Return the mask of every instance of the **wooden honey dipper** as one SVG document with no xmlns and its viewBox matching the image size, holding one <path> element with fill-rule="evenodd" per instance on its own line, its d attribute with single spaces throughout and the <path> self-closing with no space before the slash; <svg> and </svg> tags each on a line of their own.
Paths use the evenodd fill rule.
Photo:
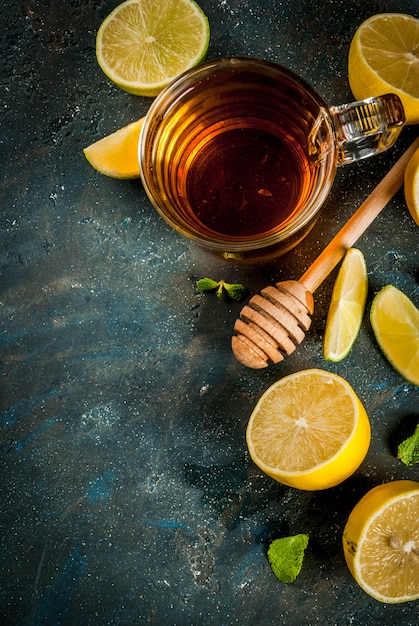
<svg viewBox="0 0 419 626">
<path fill-rule="evenodd" d="M 291 354 L 303 339 L 310 326 L 314 305 L 313 294 L 346 253 L 366 230 L 402 185 L 406 166 L 411 157 L 419 145 L 419 136 L 399 159 L 376 187 L 298 281 L 292 280 L 279 282 L 262 290 L 260 294 L 253 296 L 240 313 L 240 318 L 236 320 L 234 327 L 236 334 L 232 338 L 232 350 L 237 360 L 245 366 L 256 369 L 267 367 L 269 362 L 277 363 L 283 360 L 285 355 Z"/>
</svg>

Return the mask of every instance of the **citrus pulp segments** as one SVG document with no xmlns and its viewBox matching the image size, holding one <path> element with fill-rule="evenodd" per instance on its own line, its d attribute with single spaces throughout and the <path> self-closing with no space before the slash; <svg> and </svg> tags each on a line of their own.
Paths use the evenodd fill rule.
<svg viewBox="0 0 419 626">
<path fill-rule="evenodd" d="M 177 76 L 200 62 L 208 50 L 210 29 L 207 17 L 194 0 L 159 0 L 151 3 L 146 0 L 127 0 L 114 9 L 103 22 L 98 31 L 96 41 L 96 54 L 99 65 L 106 75 L 120 88 L 135 95 L 155 96 Z"/>
<path fill-rule="evenodd" d="M 275 383 L 262 395 L 253 411 L 248 424 L 246 435 L 247 444 L 251 458 L 262 471 L 275 480 L 283 484 L 303 490 L 318 490 L 336 486 L 355 472 L 367 454 L 370 442 L 370 425 L 368 417 L 363 406 L 351 387 L 343 378 L 324 370 L 310 369 L 287 376 Z M 330 455 L 313 463 L 310 467 L 290 471 L 271 462 L 267 462 L 267 455 L 261 450 L 267 439 L 268 445 L 275 446 L 275 442 L 284 437 L 285 430 L 277 431 L 268 424 L 268 416 L 263 414 L 267 406 L 272 415 L 268 399 L 279 390 L 287 397 L 287 401 L 303 416 L 316 408 L 321 412 L 319 438 L 326 439 L 325 433 L 338 433 L 336 442 Z M 340 412 L 342 408 L 341 402 L 343 395 L 337 400 L 335 396 L 337 387 L 331 392 L 329 385 L 337 385 L 347 398 L 351 413 L 344 432 L 345 423 Z M 294 435 L 294 431 L 291 427 L 289 431 L 294 440 L 291 446 L 289 456 L 296 454 L 303 449 L 301 442 L 298 451 Z M 318 394 L 322 392 L 322 385 L 328 396 L 324 403 L 319 402 Z M 304 390 L 304 379 L 311 380 L 311 387 Z M 299 406 L 302 397 L 304 403 L 312 402 L 307 412 L 307 406 Z M 292 389 L 296 380 L 301 390 Z M 261 436 L 262 446 L 254 440 Z M 270 417 L 271 422 L 275 423 L 275 418 Z M 325 415 L 328 422 L 324 424 Z"/>
<path fill-rule="evenodd" d="M 342 537 L 344 556 L 351 574 L 364 591 L 379 601 L 389 603 L 399 603 L 419 598 L 419 482 L 407 480 L 400 480 L 383 484 L 373 488 L 363 496 L 349 515 Z"/>
<path fill-rule="evenodd" d="M 92 144 L 83 150 L 84 154 L 91 165 L 101 173 L 111 177 L 122 179 L 132 179 L 140 177 L 140 171 L 138 159 L 138 145 L 140 132 L 145 118 L 141 119 L 126 126 Z"/>
<path fill-rule="evenodd" d="M 412 16 L 400 13 L 383 13 L 372 16 L 362 23 L 355 33 L 350 46 L 348 58 L 348 76 L 351 89 L 356 99 L 360 100 L 389 93 L 394 93 L 400 97 L 404 106 L 407 124 L 419 124 L 419 20 Z"/>
<path fill-rule="evenodd" d="M 388 284 L 375 297 L 372 304 L 370 313 L 371 323 L 378 345 L 391 365 L 406 379 L 415 385 L 419 385 L 419 311 L 405 294 L 393 286 Z"/>
<path fill-rule="evenodd" d="M 324 341 L 324 359 L 336 362 L 340 361 L 348 355 L 358 335 L 361 325 L 367 297 L 368 288 L 367 271 L 364 257 L 361 251 L 355 248 L 351 248 L 346 253 L 334 285 L 326 323 Z"/>
<path fill-rule="evenodd" d="M 407 206 L 412 217 L 418 226 L 419 224 L 419 149 L 417 149 L 411 158 L 405 170 L 404 183 L 404 193 Z"/>
</svg>

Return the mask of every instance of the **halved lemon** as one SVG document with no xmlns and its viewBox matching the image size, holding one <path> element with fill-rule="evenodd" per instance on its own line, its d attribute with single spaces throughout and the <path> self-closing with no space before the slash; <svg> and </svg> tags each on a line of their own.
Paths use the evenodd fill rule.
<svg viewBox="0 0 419 626">
<path fill-rule="evenodd" d="M 364 591 L 379 601 L 387 603 L 399 603 L 419 599 L 419 482 L 407 480 L 399 480 L 380 485 L 372 489 L 359 501 L 350 514 L 343 532 L 343 547 L 345 559 L 352 575 Z"/>
<path fill-rule="evenodd" d="M 419 149 L 417 149 L 411 158 L 406 168 L 404 178 L 404 193 L 407 206 L 411 215 L 415 222 L 419 225 Z"/>
<path fill-rule="evenodd" d="M 334 285 L 326 323 L 323 350 L 325 360 L 339 361 L 346 357 L 353 345 L 360 329 L 366 302 L 368 287 L 367 271 L 364 257 L 361 251 L 355 248 L 351 248 L 346 253 Z"/>
<path fill-rule="evenodd" d="M 96 54 L 99 65 L 107 76 L 123 90 L 136 95 L 155 96 L 177 76 L 200 62 L 206 54 L 209 42 L 210 29 L 207 17 L 194 0 L 127 0 L 114 9 L 103 22 L 98 31 L 96 41 Z"/>
<path fill-rule="evenodd" d="M 419 19 L 412 16 L 400 13 L 380 13 L 372 16 L 362 23 L 356 31 L 350 45 L 348 60 L 348 75 L 350 86 L 355 98 L 359 100 L 388 93 L 396 93 L 400 98 L 404 107 L 407 124 L 419 124 Z"/>
<path fill-rule="evenodd" d="M 127 179 L 132 179 L 140 177 L 140 171 L 138 159 L 138 145 L 140 132 L 144 122 L 144 118 L 141 118 L 92 144 L 84 149 L 83 151 L 87 159 L 92 166 L 101 173 L 114 178 Z"/>
<path fill-rule="evenodd" d="M 415 385 L 419 385 L 419 311 L 406 295 L 392 285 L 387 285 L 375 297 L 372 304 L 370 315 L 371 323 L 377 342 L 385 356 L 395 369 L 407 380 Z"/>
<path fill-rule="evenodd" d="M 262 395 L 251 414 L 246 433 L 247 446 L 252 459 L 263 472 L 280 483 L 304 490 L 318 490 L 335 486 L 353 474 L 365 457 L 370 443 L 370 423 L 364 407 L 348 382 L 338 375 L 319 369 L 308 369 L 286 376 L 275 383 Z"/>
</svg>

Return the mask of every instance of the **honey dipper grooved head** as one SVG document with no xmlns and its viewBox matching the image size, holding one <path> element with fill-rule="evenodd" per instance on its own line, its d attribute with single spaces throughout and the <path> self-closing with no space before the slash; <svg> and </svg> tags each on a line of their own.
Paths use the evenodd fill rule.
<svg viewBox="0 0 419 626">
<path fill-rule="evenodd" d="M 305 336 L 305 332 L 309 329 L 311 322 L 310 316 L 313 312 L 314 304 L 312 293 L 302 284 L 297 281 L 284 281 L 261 290 L 261 294 L 253 296 L 245 307 L 241 310 L 240 318 L 236 320 L 234 328 L 236 333 L 232 338 L 232 350 L 237 360 L 245 366 L 256 369 L 266 368 L 269 362 L 277 363 L 283 360 L 284 356 L 292 353 Z"/>
</svg>

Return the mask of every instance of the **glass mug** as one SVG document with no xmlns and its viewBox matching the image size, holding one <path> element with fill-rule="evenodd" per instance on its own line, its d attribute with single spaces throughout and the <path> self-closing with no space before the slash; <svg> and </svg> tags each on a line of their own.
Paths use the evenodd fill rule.
<svg viewBox="0 0 419 626">
<path fill-rule="evenodd" d="M 160 215 L 178 232 L 225 259 L 249 262 L 273 258 L 288 251 L 300 242 L 309 232 L 332 185 L 337 166 L 380 153 L 393 145 L 405 121 L 403 107 L 398 97 L 392 94 L 330 108 L 318 93 L 300 77 L 275 63 L 257 59 L 232 57 L 208 61 L 179 76 L 155 99 L 148 112 L 139 138 L 139 161 L 142 181 L 147 194 Z"/>
</svg>

